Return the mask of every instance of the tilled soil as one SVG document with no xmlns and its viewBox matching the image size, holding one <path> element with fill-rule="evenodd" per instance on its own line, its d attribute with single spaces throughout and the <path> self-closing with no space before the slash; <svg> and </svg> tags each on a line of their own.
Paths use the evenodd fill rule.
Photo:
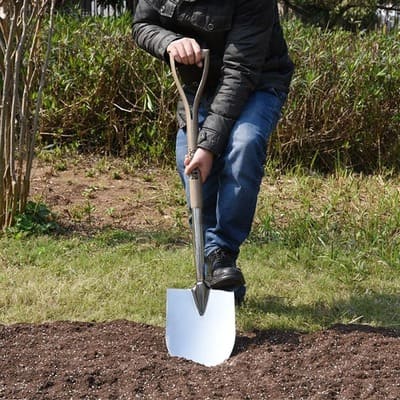
<svg viewBox="0 0 400 400">
<path fill-rule="evenodd" d="M 169 356 L 165 344 L 164 329 L 123 320 L 103 323 L 59 322 L 44 324 L 19 324 L 0 327 L 0 398 L 5 399 L 243 399 L 400 399 L 400 331 L 375 328 L 361 325 L 335 326 L 328 330 L 310 334 L 276 331 L 257 331 L 244 334 L 238 333 L 233 354 L 225 363 L 215 367 L 206 367 L 190 361 Z"/>
</svg>

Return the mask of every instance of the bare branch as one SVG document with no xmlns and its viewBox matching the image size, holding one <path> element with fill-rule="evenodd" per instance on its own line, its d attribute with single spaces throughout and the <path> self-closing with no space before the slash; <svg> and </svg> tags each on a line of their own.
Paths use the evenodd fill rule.
<svg viewBox="0 0 400 400">
<path fill-rule="evenodd" d="M 51 40 L 53 35 L 54 27 L 54 14 L 55 0 L 51 0 L 50 13 L 49 29 L 48 31 L 46 52 L 44 62 L 43 60 L 39 86 L 33 123 L 31 140 L 29 144 L 28 157 L 27 161 L 25 177 L 24 186 L 24 190 L 26 194 L 29 192 L 30 177 L 34 153 L 35 138 L 38 131 L 39 120 L 39 116 L 42 102 L 42 97 L 45 84 L 46 74 L 50 58 L 51 46 Z"/>
<path fill-rule="evenodd" d="M 45 83 L 45 76 L 50 56 L 51 37 L 53 32 L 55 0 L 51 0 L 48 37 L 46 42 L 45 57 L 42 53 L 44 48 L 40 44 L 41 30 L 46 19 L 50 0 L 38 0 L 33 2 L 29 0 L 0 0 L 0 7 L 4 7 L 8 19 L 2 19 L 0 10 L 0 46 L 1 68 L 3 83 L 0 112 L 0 225 L 3 230 L 12 224 L 16 213 L 24 211 L 29 193 L 31 169 L 33 160 L 35 140 L 38 129 L 43 90 Z M 32 104 L 32 92 L 33 88 L 37 92 L 36 103 Z M 33 83 L 37 81 L 39 75 L 38 89 L 33 87 Z M 36 109 L 32 118 L 32 105 Z"/>
</svg>

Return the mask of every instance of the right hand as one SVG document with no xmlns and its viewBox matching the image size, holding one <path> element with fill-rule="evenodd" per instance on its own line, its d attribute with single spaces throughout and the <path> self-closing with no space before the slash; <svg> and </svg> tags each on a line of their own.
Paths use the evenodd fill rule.
<svg viewBox="0 0 400 400">
<path fill-rule="evenodd" d="M 172 55 L 175 61 L 182 64 L 189 65 L 196 65 L 201 68 L 203 64 L 202 60 L 203 58 L 202 52 L 200 46 L 195 39 L 184 37 L 184 38 L 176 40 L 170 43 L 167 48 L 167 52 Z"/>
<path fill-rule="evenodd" d="M 197 148 L 191 160 L 187 155 L 184 160 L 185 170 L 185 175 L 189 175 L 197 168 L 200 172 L 202 183 L 206 181 L 209 175 L 212 168 L 214 157 L 213 153 L 205 149 Z"/>
</svg>

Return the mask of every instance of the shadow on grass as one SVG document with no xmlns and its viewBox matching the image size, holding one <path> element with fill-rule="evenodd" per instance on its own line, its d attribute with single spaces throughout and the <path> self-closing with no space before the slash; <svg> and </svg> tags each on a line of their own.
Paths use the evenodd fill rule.
<svg viewBox="0 0 400 400">
<path fill-rule="evenodd" d="M 111 247 L 122 244 L 133 243 L 138 245 L 142 244 L 147 246 L 162 247 L 166 248 L 173 247 L 180 247 L 184 245 L 188 245 L 189 243 L 184 235 L 177 231 L 171 230 L 159 230 L 155 231 L 147 230 L 142 230 L 130 231 L 110 229 L 111 230 L 104 230 L 97 235 L 97 240 L 101 241 L 105 245 Z"/>
<path fill-rule="evenodd" d="M 279 317 L 285 317 L 294 321 L 303 321 L 306 325 L 320 326 L 324 328 L 330 327 L 336 324 L 361 324 L 372 325 L 376 327 L 393 328 L 400 331 L 400 295 L 395 294 L 375 293 L 362 295 L 354 295 L 345 300 L 339 300 L 331 304 L 322 303 L 294 305 L 288 304 L 287 299 L 281 297 L 271 296 L 259 301 L 249 298 L 246 303 L 246 313 L 265 314 L 274 314 Z"/>
<path fill-rule="evenodd" d="M 83 240 L 88 239 L 97 241 L 107 247 L 112 247 L 130 243 L 139 245 L 142 244 L 148 246 L 172 248 L 190 245 L 190 232 L 180 228 L 175 228 L 155 227 L 151 229 L 140 228 L 136 229 L 117 228 L 114 226 L 107 226 L 99 228 L 86 223 L 82 224 L 66 225 L 60 227 L 60 229 L 49 234 L 55 238 L 67 238 L 78 237 Z"/>
</svg>

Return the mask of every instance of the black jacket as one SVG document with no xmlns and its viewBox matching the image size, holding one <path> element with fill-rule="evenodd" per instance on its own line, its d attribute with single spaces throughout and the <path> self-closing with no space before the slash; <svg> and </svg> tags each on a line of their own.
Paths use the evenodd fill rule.
<svg viewBox="0 0 400 400">
<path fill-rule="evenodd" d="M 198 143 L 200 147 L 207 149 L 218 155 L 223 152 L 232 127 L 252 91 L 273 88 L 279 91 L 288 92 L 294 66 L 288 55 L 287 47 L 280 24 L 276 0 L 139 0 L 133 23 L 133 37 L 138 45 L 156 57 L 168 61 L 166 49 L 172 41 L 186 36 L 196 39 L 202 47 L 210 49 L 210 70 L 206 88 L 205 102 L 209 113 L 201 128 Z M 190 96 L 201 75 L 201 70 L 196 66 L 181 66 L 180 71 L 186 90 Z M 178 118 L 181 128 L 186 120 L 178 107 Z"/>
</svg>

